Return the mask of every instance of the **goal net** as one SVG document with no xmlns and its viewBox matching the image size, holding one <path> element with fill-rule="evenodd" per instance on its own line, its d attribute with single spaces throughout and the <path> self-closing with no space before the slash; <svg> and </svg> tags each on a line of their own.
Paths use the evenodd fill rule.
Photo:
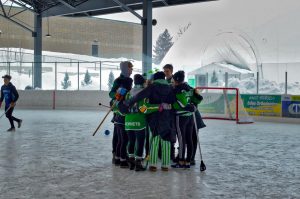
<svg viewBox="0 0 300 199">
<path fill-rule="evenodd" d="M 254 122 L 253 118 L 249 116 L 249 115 L 244 107 L 242 99 L 239 93 L 239 88 L 230 88 L 208 87 L 197 87 L 198 92 L 203 96 L 203 101 L 199 104 L 199 109 L 204 120 L 205 119 L 214 119 L 229 120 L 233 120 L 237 122 L 235 123 L 242 124 L 252 123 Z"/>
</svg>

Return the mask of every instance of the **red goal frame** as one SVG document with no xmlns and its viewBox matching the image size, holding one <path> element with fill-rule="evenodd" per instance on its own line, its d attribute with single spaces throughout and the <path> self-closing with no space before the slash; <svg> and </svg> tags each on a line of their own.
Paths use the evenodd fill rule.
<svg viewBox="0 0 300 199">
<path fill-rule="evenodd" d="M 239 115 L 239 111 L 238 111 L 240 107 L 239 106 L 239 90 L 238 88 L 230 87 L 200 87 L 196 87 L 196 89 L 205 90 L 231 90 L 235 91 L 235 97 L 236 105 L 235 103 L 236 109 L 235 114 L 235 118 L 231 119 L 232 118 L 218 117 L 210 117 L 212 116 L 204 117 L 201 118 L 205 119 L 210 119 L 223 120 L 227 120 L 236 121 L 237 124 L 250 124 L 255 122 L 244 122 L 240 121 Z"/>
</svg>

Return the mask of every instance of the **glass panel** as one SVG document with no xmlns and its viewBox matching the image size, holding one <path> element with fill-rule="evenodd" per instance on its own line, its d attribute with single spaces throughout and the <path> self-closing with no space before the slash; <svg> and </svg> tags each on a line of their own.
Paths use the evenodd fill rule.
<svg viewBox="0 0 300 199">
<path fill-rule="evenodd" d="M 11 62 L 13 63 L 8 63 L 7 66 L 8 67 L 10 68 L 10 74 L 12 77 L 12 82 L 16 87 L 16 88 L 20 90 L 31 89 L 32 87 L 32 79 L 33 81 L 32 72 L 32 63 L 26 62 Z"/>
<path fill-rule="evenodd" d="M 79 78 L 80 82 L 80 90 L 99 90 L 100 88 L 100 78 L 99 76 L 100 64 L 96 62 L 80 62 L 79 64 L 80 70 L 80 74 Z"/>
<path fill-rule="evenodd" d="M 55 88 L 55 63 L 52 63 L 48 62 L 46 63 L 42 63 L 42 89 L 45 90 L 54 90 Z"/>
<path fill-rule="evenodd" d="M 1 62 L 1 57 L 0 60 L 0 73 L 1 77 L 6 74 L 8 74 L 8 63 L 6 62 Z"/>
<path fill-rule="evenodd" d="M 60 90 L 77 90 L 78 88 L 77 79 L 78 81 L 77 70 L 77 63 L 59 62 L 57 64 L 57 89 Z"/>
<path fill-rule="evenodd" d="M 262 73 L 259 74 L 259 94 L 284 94 L 285 92 L 285 72 L 286 68 L 285 64 L 280 63 L 280 64 L 271 63 L 267 63 L 262 65 Z"/>
<path fill-rule="evenodd" d="M 287 78 L 288 82 L 287 93 L 289 94 L 296 95 L 300 95 L 300 79 L 299 77 L 300 71 L 299 67 L 300 63 L 289 63 L 291 64 L 287 64 L 287 70 L 286 68 L 287 74 Z"/>
</svg>

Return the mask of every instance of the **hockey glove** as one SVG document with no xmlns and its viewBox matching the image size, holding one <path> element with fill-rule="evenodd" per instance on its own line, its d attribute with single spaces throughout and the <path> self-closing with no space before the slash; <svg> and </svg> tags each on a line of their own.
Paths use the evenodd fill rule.
<svg viewBox="0 0 300 199">
<path fill-rule="evenodd" d="M 125 88 L 120 87 L 117 91 L 115 97 L 117 101 L 121 101 L 124 97 L 126 95 L 127 91 Z"/>
<path fill-rule="evenodd" d="M 164 110 L 171 110 L 172 108 L 171 104 L 163 103 L 161 103 L 158 110 L 160 111 L 158 112 L 162 112 Z"/>
</svg>

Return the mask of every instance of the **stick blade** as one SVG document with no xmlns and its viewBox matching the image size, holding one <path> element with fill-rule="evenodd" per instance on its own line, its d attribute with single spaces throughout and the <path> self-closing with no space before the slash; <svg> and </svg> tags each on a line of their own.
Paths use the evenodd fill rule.
<svg viewBox="0 0 300 199">
<path fill-rule="evenodd" d="M 203 161 L 201 159 L 200 170 L 202 172 L 206 170 L 206 167 Z"/>
</svg>

